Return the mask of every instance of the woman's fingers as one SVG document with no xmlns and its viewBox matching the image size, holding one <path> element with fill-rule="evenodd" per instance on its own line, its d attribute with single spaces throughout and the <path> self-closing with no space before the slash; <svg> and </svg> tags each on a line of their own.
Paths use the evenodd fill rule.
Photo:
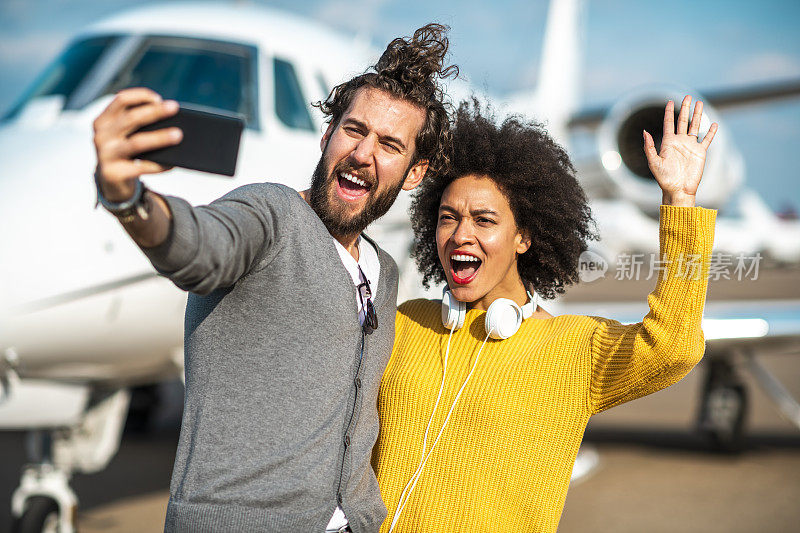
<svg viewBox="0 0 800 533">
<path fill-rule="evenodd" d="M 668 100 L 665 110 L 663 126 L 663 139 L 666 139 L 675 134 L 674 123 L 674 103 L 672 100 Z"/>
<path fill-rule="evenodd" d="M 679 114 L 678 119 L 676 134 L 686 134 L 687 132 L 689 117 L 689 111 L 692 99 L 690 95 L 686 95 L 683 100 Z"/>
<path fill-rule="evenodd" d="M 708 148 L 713 139 L 716 132 L 718 128 L 718 123 L 713 123 L 706 134 L 701 144 L 705 149 L 709 149 Z"/>
<path fill-rule="evenodd" d="M 643 130 L 644 142 L 644 149 L 648 162 L 651 166 L 655 164 L 659 157 L 655 147 L 653 137 L 645 130 Z"/>
<path fill-rule="evenodd" d="M 698 136 L 702 115 L 703 105 L 702 101 L 697 101 L 695 105 L 693 113 L 691 122 L 689 126 L 688 133 L 690 135 Z"/>
</svg>

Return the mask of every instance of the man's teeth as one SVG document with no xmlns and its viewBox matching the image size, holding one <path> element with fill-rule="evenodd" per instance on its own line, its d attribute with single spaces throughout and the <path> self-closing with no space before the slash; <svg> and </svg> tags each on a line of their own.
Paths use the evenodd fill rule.
<svg viewBox="0 0 800 533">
<path fill-rule="evenodd" d="M 341 177 L 350 181 L 360 186 L 364 187 L 368 187 L 367 183 L 363 180 L 349 173 L 343 172 L 339 174 Z"/>
<path fill-rule="evenodd" d="M 451 256 L 451 260 L 460 261 L 464 261 L 481 262 L 479 261 L 481 260 L 474 256 L 461 254 L 456 254 Z"/>
</svg>

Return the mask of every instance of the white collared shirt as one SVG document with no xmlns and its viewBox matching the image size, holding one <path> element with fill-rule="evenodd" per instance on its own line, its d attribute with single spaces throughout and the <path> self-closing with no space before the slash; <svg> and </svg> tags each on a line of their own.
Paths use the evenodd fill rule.
<svg viewBox="0 0 800 533">
<path fill-rule="evenodd" d="M 380 271 L 380 267 L 377 252 L 373 245 L 368 241 L 359 237 L 356 243 L 359 251 L 359 261 L 355 259 L 339 241 L 334 238 L 334 242 L 341 259 L 352 279 L 355 286 L 355 296 L 359 312 L 359 321 L 363 325 L 365 318 L 365 312 L 359 292 L 358 285 L 364 282 L 361 275 L 362 271 L 368 282 L 374 300 L 377 290 Z M 337 531 L 349 523 L 341 508 L 337 507 L 331 519 L 326 527 L 326 531 Z"/>
<path fill-rule="evenodd" d="M 380 271 L 380 267 L 377 252 L 373 245 L 365 239 L 359 237 L 356 243 L 359 251 L 359 260 L 357 261 L 338 240 L 334 239 L 335 245 L 343 263 L 350 275 L 356 288 L 355 292 L 355 296 L 359 312 L 359 319 L 362 325 L 364 321 L 364 311 L 362 302 L 357 289 L 358 285 L 363 282 L 359 270 L 359 266 L 369 282 L 373 303 L 377 292 Z"/>
</svg>

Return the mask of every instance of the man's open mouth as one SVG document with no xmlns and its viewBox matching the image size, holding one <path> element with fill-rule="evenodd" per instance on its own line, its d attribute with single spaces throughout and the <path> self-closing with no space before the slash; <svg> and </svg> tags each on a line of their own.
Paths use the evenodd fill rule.
<svg viewBox="0 0 800 533">
<path fill-rule="evenodd" d="M 453 281 L 458 284 L 466 284 L 472 281 L 477 274 L 482 262 L 478 257 L 468 253 L 460 252 L 453 252 L 450 257 L 451 273 Z"/>
<path fill-rule="evenodd" d="M 337 176 L 338 187 L 341 195 L 348 200 L 353 200 L 361 198 L 368 193 L 371 188 L 371 184 L 355 175 L 349 172 L 339 172 Z"/>
</svg>

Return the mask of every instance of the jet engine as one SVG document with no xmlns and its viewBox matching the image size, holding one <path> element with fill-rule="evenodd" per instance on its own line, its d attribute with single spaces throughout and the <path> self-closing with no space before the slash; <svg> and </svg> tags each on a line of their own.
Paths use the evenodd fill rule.
<svg viewBox="0 0 800 533">
<path fill-rule="evenodd" d="M 649 169 L 643 148 L 644 143 L 642 130 L 647 130 L 652 136 L 659 152 L 663 134 L 664 109 L 667 101 L 671 99 L 675 102 L 675 123 L 684 94 L 692 94 L 694 98 L 691 108 L 693 112 L 695 100 L 703 100 L 696 92 L 665 87 L 658 87 L 635 92 L 619 100 L 610 110 L 601 124 L 597 136 L 597 146 L 603 170 L 611 182 L 612 196 L 629 200 L 647 213 L 656 215 L 661 199 L 661 190 Z M 703 178 L 697 194 L 698 205 L 710 208 L 721 208 L 744 180 L 744 164 L 742 156 L 733 144 L 732 139 L 721 122 L 719 114 L 713 107 L 704 101 L 703 115 L 700 128 L 699 139 L 703 138 L 712 123 L 717 122 L 720 126 L 707 156 Z"/>
</svg>

